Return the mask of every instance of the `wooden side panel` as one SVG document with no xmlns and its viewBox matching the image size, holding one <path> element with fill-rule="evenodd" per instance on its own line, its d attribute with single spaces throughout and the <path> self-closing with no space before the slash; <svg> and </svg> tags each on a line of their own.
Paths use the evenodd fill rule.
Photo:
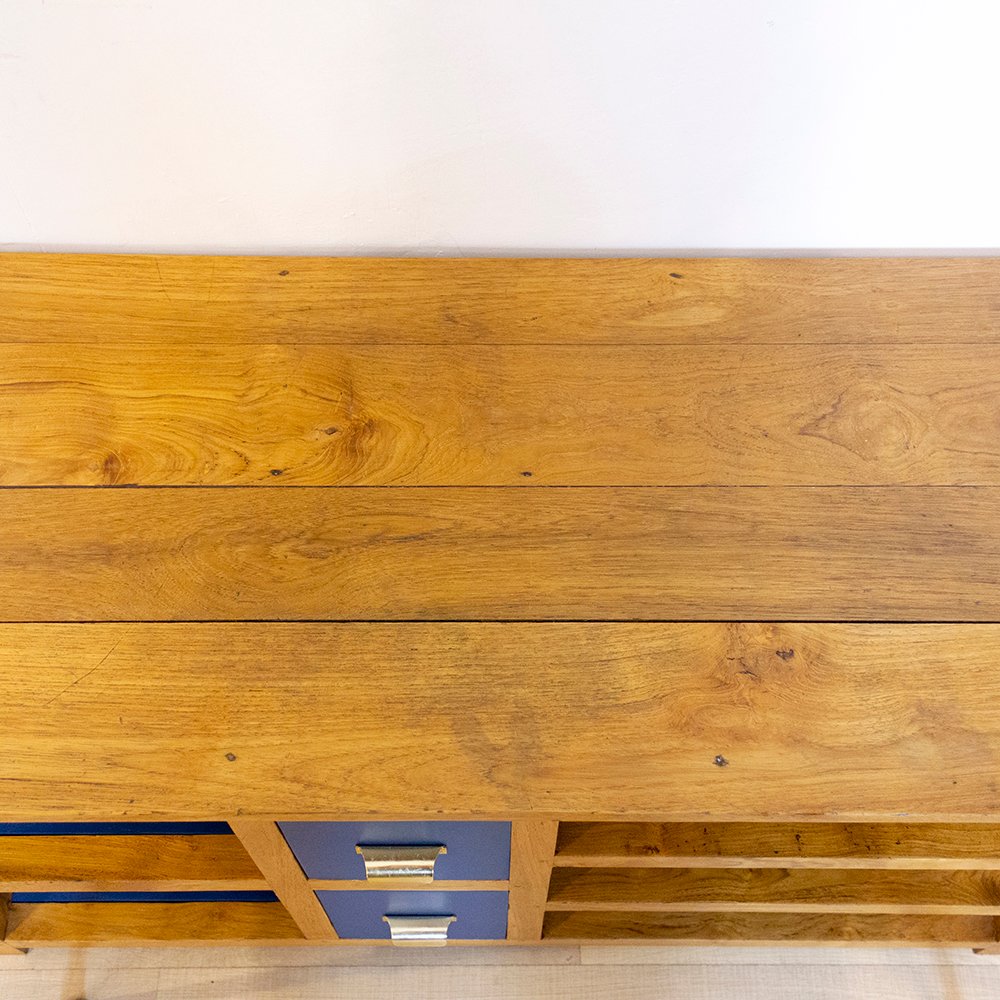
<svg viewBox="0 0 1000 1000">
<path fill-rule="evenodd" d="M 554 940 L 671 941 L 690 944 L 718 944 L 728 942 L 744 945 L 803 944 L 866 944 L 968 947 L 980 947 L 996 941 L 994 918 L 989 916 L 875 915 L 745 913 L 731 914 L 623 912 L 619 913 L 574 912 L 546 914 L 544 938 Z"/>
<path fill-rule="evenodd" d="M 0 342 L 99 343 L 441 343 L 487 344 L 506 343 L 801 343 L 996 342 L 1000 337 L 1000 261 L 994 258 L 916 259 L 385 259 L 28 254 L 0 254 Z"/>
<path fill-rule="evenodd" d="M 287 346 L 186 347 L 0 344 L 0 422 L 4 430 L 0 485 L 666 485 L 1000 485 L 999 387 L 1000 346 L 969 344 L 879 347 L 794 345 L 753 351 L 743 347 L 584 346 L 351 348 Z"/>
<path fill-rule="evenodd" d="M 772 489 L 518 490 L 477 489 L 337 490 L 0 490 L 0 614 L 5 620 L 410 619 L 726 619 L 995 620 L 1000 612 L 1000 490 L 990 489 Z"/>
<path fill-rule="evenodd" d="M 555 865 L 589 867 L 600 865 L 614 867 L 730 868 L 734 867 L 989 870 L 1000 869 L 1000 827 L 987 824 L 886 823 L 882 824 L 820 823 L 797 824 L 735 823 L 561 823 Z"/>
<path fill-rule="evenodd" d="M 539 820 L 520 820 L 512 822 L 511 835 L 511 872 L 507 939 L 515 941 L 535 941 L 540 940 L 558 827 L 557 821 Z"/>
<path fill-rule="evenodd" d="M 996 726 L 1000 625 L 468 623 L 326 624 L 311 623 L 6 625 L 0 632 L 0 682 L 5 693 L 5 725 L 0 733 L 0 819 L 203 819 L 232 817 L 347 818 L 635 819 L 687 821 L 814 820 L 837 814 L 844 822 L 899 821 L 1000 822 L 1000 734 Z"/>
<path fill-rule="evenodd" d="M 71 836 L 49 835 L 0 837 L 0 888 L 10 892 L 163 891 L 257 890 L 267 888 L 262 876 L 235 836 Z"/>
<path fill-rule="evenodd" d="M 21 948 L 73 943 L 90 944 L 156 942 L 170 943 L 241 942 L 293 941 L 303 939 L 298 928 L 280 903 L 216 902 L 179 903 L 17 903 L 10 907 L 7 940 Z"/>
<path fill-rule="evenodd" d="M 1000 914 L 1000 873 L 993 871 L 897 871 L 875 870 L 716 869 L 560 868 L 553 871 L 548 908 L 552 910 L 647 910 L 665 912 L 746 911 L 965 914 Z"/>
<path fill-rule="evenodd" d="M 313 940 L 335 940 L 338 935 L 285 840 L 277 824 L 273 821 L 236 818 L 230 820 L 230 826 L 266 877 L 272 890 L 284 905 L 304 937 Z"/>
</svg>

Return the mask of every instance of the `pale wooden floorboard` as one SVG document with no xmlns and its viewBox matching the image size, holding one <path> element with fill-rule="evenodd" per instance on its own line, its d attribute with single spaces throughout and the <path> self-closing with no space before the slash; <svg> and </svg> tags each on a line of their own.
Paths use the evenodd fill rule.
<svg viewBox="0 0 1000 1000">
<path fill-rule="evenodd" d="M 532 948 L 466 948 L 415 950 L 380 948 L 156 948 L 94 949 L 84 952 L 48 948 L 0 959 L 0 996 L 5 1000 L 333 1000 L 579 1000 L 724 1000 L 839 1000 L 844 997 L 877 997 L 881 1000 L 992 1000 L 1000 995 L 1000 957 L 977 956 L 966 950 L 872 949 L 771 949 L 654 947 Z"/>
<path fill-rule="evenodd" d="M 881 1000 L 994 1000 L 1000 988 L 1000 971 L 994 967 L 946 966 L 768 966 L 760 965 L 696 966 L 585 966 L 566 968 L 509 966 L 380 968 L 178 969 L 111 972 L 61 982 L 57 972 L 20 972 L 18 982 L 7 987 L 12 1000 L 70 1000 L 85 996 L 90 1000 L 141 1000 L 155 996 L 156 1000 L 412 1000 L 534 1000 L 541 997 L 557 1000 L 713 1000 L 736 997 L 775 1000 L 832 1000 L 844 997 L 877 997 Z M 159 980 L 151 994 L 150 976 Z"/>
</svg>

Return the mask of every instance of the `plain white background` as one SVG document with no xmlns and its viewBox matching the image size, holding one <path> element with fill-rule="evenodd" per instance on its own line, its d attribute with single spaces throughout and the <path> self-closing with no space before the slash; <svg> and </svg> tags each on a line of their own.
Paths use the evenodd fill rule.
<svg viewBox="0 0 1000 1000">
<path fill-rule="evenodd" d="M 801 248 L 988 248 L 1000 246 L 1000 5 L 994 0 L 376 0 L 0 0 L 0 248 L 323 252 L 458 252 Z"/>
</svg>

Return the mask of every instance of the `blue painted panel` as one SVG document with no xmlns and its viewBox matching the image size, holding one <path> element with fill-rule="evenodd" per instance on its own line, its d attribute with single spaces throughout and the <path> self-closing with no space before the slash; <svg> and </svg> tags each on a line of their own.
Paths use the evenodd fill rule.
<svg viewBox="0 0 1000 1000">
<path fill-rule="evenodd" d="M 510 824 L 505 822 L 454 821 L 430 821 L 426 822 L 288 822 L 279 824 L 282 832 L 307 876 L 319 879 L 365 879 L 364 861 L 354 850 L 358 844 L 402 846 L 444 844 L 448 853 L 438 858 L 435 869 L 436 880 L 504 880 L 509 877 L 510 857 Z"/>
<path fill-rule="evenodd" d="M 374 940 L 390 938 L 389 926 L 382 920 L 383 915 L 454 915 L 457 919 L 449 928 L 448 939 L 469 940 L 497 940 L 506 938 L 508 893 L 497 891 L 443 892 L 401 890 L 397 891 L 349 890 L 345 891 L 318 891 L 317 895 L 341 938 Z"/>
<path fill-rule="evenodd" d="M 216 901 L 241 902 L 274 902 L 278 899 L 272 891 L 196 891 L 186 892 L 69 892 L 47 893 L 13 893 L 10 900 L 15 903 L 43 903 L 47 902 L 70 903 L 99 902 L 103 903 L 126 902 L 158 902 L 175 903 Z"/>
<path fill-rule="evenodd" d="M 122 822 L 106 823 L 0 823 L 0 836 L 87 835 L 101 836 L 120 835 L 223 835 L 232 833 L 227 822 L 152 822 L 144 823 Z"/>
</svg>

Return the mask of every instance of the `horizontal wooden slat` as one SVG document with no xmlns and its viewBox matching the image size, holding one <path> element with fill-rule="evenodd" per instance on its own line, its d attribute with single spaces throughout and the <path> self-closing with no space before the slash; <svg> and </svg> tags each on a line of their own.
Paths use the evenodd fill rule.
<svg viewBox="0 0 1000 1000">
<path fill-rule="evenodd" d="M 260 623 L 131 625 L 8 625 L 0 629 L 0 667 L 5 723 L 0 732 L 0 819 L 283 817 L 289 819 L 523 818 L 771 821 L 839 817 L 842 822 L 899 821 L 1000 822 L 1000 729 L 996 712 L 1000 625 L 447 623 L 341 624 Z"/>
<path fill-rule="evenodd" d="M 214 902 L 179 903 L 143 903 L 16 903 L 10 906 L 7 935 L 9 942 L 20 947 L 30 947 L 67 943 L 85 944 L 155 942 L 185 943 L 208 942 L 256 942 L 302 940 L 300 932 L 280 903 Z"/>
<path fill-rule="evenodd" d="M 821 823 L 796 824 L 740 823 L 572 823 L 560 823 L 558 845 L 554 861 L 557 866 L 612 867 L 730 868 L 734 867 L 989 870 L 1000 869 L 1000 827 L 986 824 L 889 823 L 879 824 Z"/>
<path fill-rule="evenodd" d="M 406 490 L 0 490 L 0 615 L 5 620 L 344 619 L 731 619 L 1000 620 L 1000 489 L 722 489 L 546 490 L 449 489 Z"/>
<path fill-rule="evenodd" d="M 668 912 L 747 911 L 968 914 L 1000 914 L 1000 873 L 993 871 L 930 871 L 759 869 L 560 868 L 553 871 L 547 908 L 553 910 L 644 910 Z"/>
<path fill-rule="evenodd" d="M 398 878 L 378 878 L 367 880 L 310 879 L 306 883 L 312 891 L 336 890 L 367 891 L 402 890 L 424 890 L 438 892 L 492 891 L 509 891 L 510 883 L 506 880 L 456 880 L 434 879 L 433 882 L 417 883 L 410 877 L 405 876 Z"/>
<path fill-rule="evenodd" d="M 832 343 L 996 341 L 1000 338 L 1000 261 L 991 258 L 923 259 L 398 259 L 0 254 L 0 342 L 308 343 L 388 342 L 393 343 Z"/>
<path fill-rule="evenodd" d="M 737 347 L 569 347 L 410 348 L 265 346 L 172 348 L 75 345 L 0 345 L 0 420 L 4 429 L 0 485 L 782 485 L 999 484 L 1000 346 L 954 345 L 927 347 L 788 346 L 782 349 Z"/>
<path fill-rule="evenodd" d="M 680 943 L 732 943 L 745 945 L 787 943 L 831 944 L 848 943 L 859 944 L 979 946 L 996 941 L 995 918 L 987 916 L 941 916 L 838 914 L 788 914 L 756 913 L 731 914 L 622 912 L 618 913 L 573 912 L 547 914 L 543 934 L 546 939 L 569 940 L 674 941 Z"/>
<path fill-rule="evenodd" d="M 209 891 L 218 889 L 249 890 L 269 888 L 235 836 L 0 836 L 0 891 L 20 892 L 99 891 Z"/>
</svg>

